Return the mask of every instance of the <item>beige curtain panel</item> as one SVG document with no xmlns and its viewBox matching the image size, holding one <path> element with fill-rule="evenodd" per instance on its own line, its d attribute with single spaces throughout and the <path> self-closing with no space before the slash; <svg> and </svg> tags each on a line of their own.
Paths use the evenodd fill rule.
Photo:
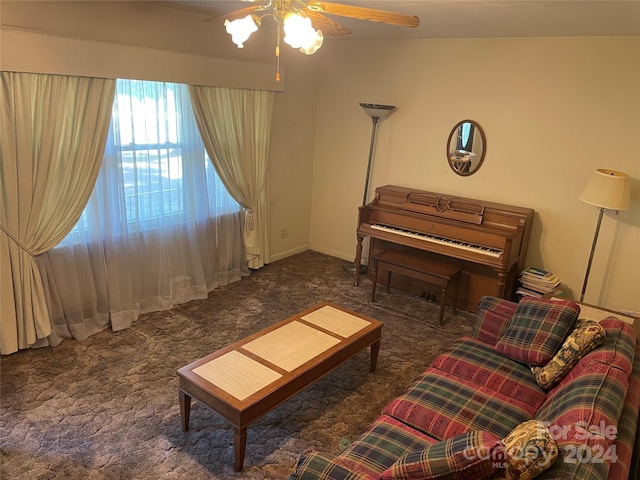
<svg viewBox="0 0 640 480">
<path fill-rule="evenodd" d="M 199 86 L 190 86 L 191 101 L 197 122 L 206 150 L 228 191 L 245 209 L 245 217 L 244 238 L 249 268 L 260 268 L 271 261 L 268 229 L 269 223 L 269 209 L 268 156 L 270 141 L 271 123 L 275 92 Z"/>
<path fill-rule="evenodd" d="M 102 165 L 92 194 L 77 227 L 55 247 L 36 257 L 47 297 L 53 333 L 45 340 L 48 345 L 55 346 L 67 337 L 81 341 L 107 328 L 115 331 L 129 328 L 143 314 L 167 309 L 192 300 L 207 298 L 208 292 L 249 275 L 243 241 L 244 213 L 218 180 L 211 163 L 206 163 L 205 150 L 193 113 L 188 88 L 184 84 L 118 79 L 116 83 L 116 97 Z"/>
<path fill-rule="evenodd" d="M 41 278 L 34 257 L 52 248 L 65 237 L 77 222 L 91 194 L 102 161 L 114 98 L 115 80 L 21 73 L 1 72 L 0 115 L 2 126 L 0 137 L 0 354 L 9 354 L 31 346 L 51 333 L 51 325 Z"/>
</svg>

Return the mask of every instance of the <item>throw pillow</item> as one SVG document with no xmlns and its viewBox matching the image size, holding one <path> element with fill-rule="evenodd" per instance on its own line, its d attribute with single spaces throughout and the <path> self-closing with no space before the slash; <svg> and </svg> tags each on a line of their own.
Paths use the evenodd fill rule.
<svg viewBox="0 0 640 480">
<path fill-rule="evenodd" d="M 494 456 L 503 457 L 501 438 L 493 433 L 485 431 L 470 431 L 465 434 L 461 434 L 428 446 L 422 450 L 408 453 L 401 457 L 390 467 L 379 476 L 380 480 L 416 479 L 461 480 L 466 479 L 483 480 L 491 478 L 495 475 L 494 462 Z"/>
<path fill-rule="evenodd" d="M 529 365 L 538 366 L 547 364 L 553 357 L 577 319 L 580 309 L 575 302 L 563 300 L 552 300 L 533 298 L 525 298 L 520 301 L 507 328 L 496 344 L 496 351 L 515 360 Z"/>
<path fill-rule="evenodd" d="M 596 320 L 579 320 L 577 326 L 566 339 L 558 352 L 557 352 L 549 363 L 542 367 L 530 367 L 535 377 L 537 382 L 543 389 L 550 389 L 566 376 L 579 360 L 592 350 L 601 344 L 604 340 L 606 333 L 605 329 Z"/>
<path fill-rule="evenodd" d="M 532 479 L 550 467 L 558 456 L 558 447 L 545 424 L 538 420 L 529 420 L 519 425 L 502 441 L 506 456 L 504 468 L 499 470 L 497 478 L 512 480 L 528 480 Z"/>
</svg>

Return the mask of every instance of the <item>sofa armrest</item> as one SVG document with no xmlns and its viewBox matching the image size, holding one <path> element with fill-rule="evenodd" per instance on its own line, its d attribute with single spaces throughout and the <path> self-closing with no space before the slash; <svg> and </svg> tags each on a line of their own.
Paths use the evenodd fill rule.
<svg viewBox="0 0 640 480">
<path fill-rule="evenodd" d="M 345 467 L 334 462 L 335 457 L 330 457 L 314 450 L 303 454 L 300 458 L 297 464 L 294 472 L 290 475 L 289 480 L 377 480 L 377 477 L 372 477 L 359 472 L 350 471 Z"/>
<path fill-rule="evenodd" d="M 478 306 L 477 316 L 472 335 L 482 341 L 490 345 L 494 346 L 507 327 L 517 307 L 517 303 L 496 297 L 489 296 L 485 296 L 480 299 Z"/>
</svg>

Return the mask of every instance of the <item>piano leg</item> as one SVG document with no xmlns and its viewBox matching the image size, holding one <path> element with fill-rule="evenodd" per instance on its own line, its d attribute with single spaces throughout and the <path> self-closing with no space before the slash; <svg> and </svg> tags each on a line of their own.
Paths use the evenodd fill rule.
<svg viewBox="0 0 640 480">
<path fill-rule="evenodd" d="M 355 286 L 359 286 L 360 265 L 361 261 L 363 244 L 363 237 L 358 236 L 357 239 L 356 255 L 355 257 L 354 264 Z"/>
</svg>

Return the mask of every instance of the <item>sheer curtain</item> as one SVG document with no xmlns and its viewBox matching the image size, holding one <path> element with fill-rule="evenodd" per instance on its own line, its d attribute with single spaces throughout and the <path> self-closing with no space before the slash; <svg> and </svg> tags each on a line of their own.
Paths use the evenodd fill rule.
<svg viewBox="0 0 640 480">
<path fill-rule="evenodd" d="M 101 164 L 114 95 L 115 81 L 110 79 L 75 77 L 8 72 L 0 72 L 1 83 L 0 98 L 0 260 L 0 353 L 9 354 L 31 346 L 51 332 L 45 292 L 34 256 L 51 249 L 72 229 L 86 204 Z"/>
<path fill-rule="evenodd" d="M 213 288 L 239 279 L 248 272 L 242 237 L 243 219 L 242 208 L 228 193 L 218 178 L 208 159 L 196 125 L 186 85 L 128 80 L 118 80 L 104 159 L 92 196 L 78 224 L 57 248 L 37 259 L 48 291 L 53 330 L 49 342 L 54 345 L 68 336 L 81 340 L 109 326 L 114 330 L 126 329 L 142 313 L 166 309 L 173 305 L 204 298 Z"/>
<path fill-rule="evenodd" d="M 250 268 L 259 268 L 270 262 L 269 223 L 269 208 L 268 157 L 274 96 L 274 92 L 199 86 L 190 86 L 191 97 L 199 129 L 208 152 L 229 192 L 247 209 L 244 231 L 244 238 Z"/>
</svg>

